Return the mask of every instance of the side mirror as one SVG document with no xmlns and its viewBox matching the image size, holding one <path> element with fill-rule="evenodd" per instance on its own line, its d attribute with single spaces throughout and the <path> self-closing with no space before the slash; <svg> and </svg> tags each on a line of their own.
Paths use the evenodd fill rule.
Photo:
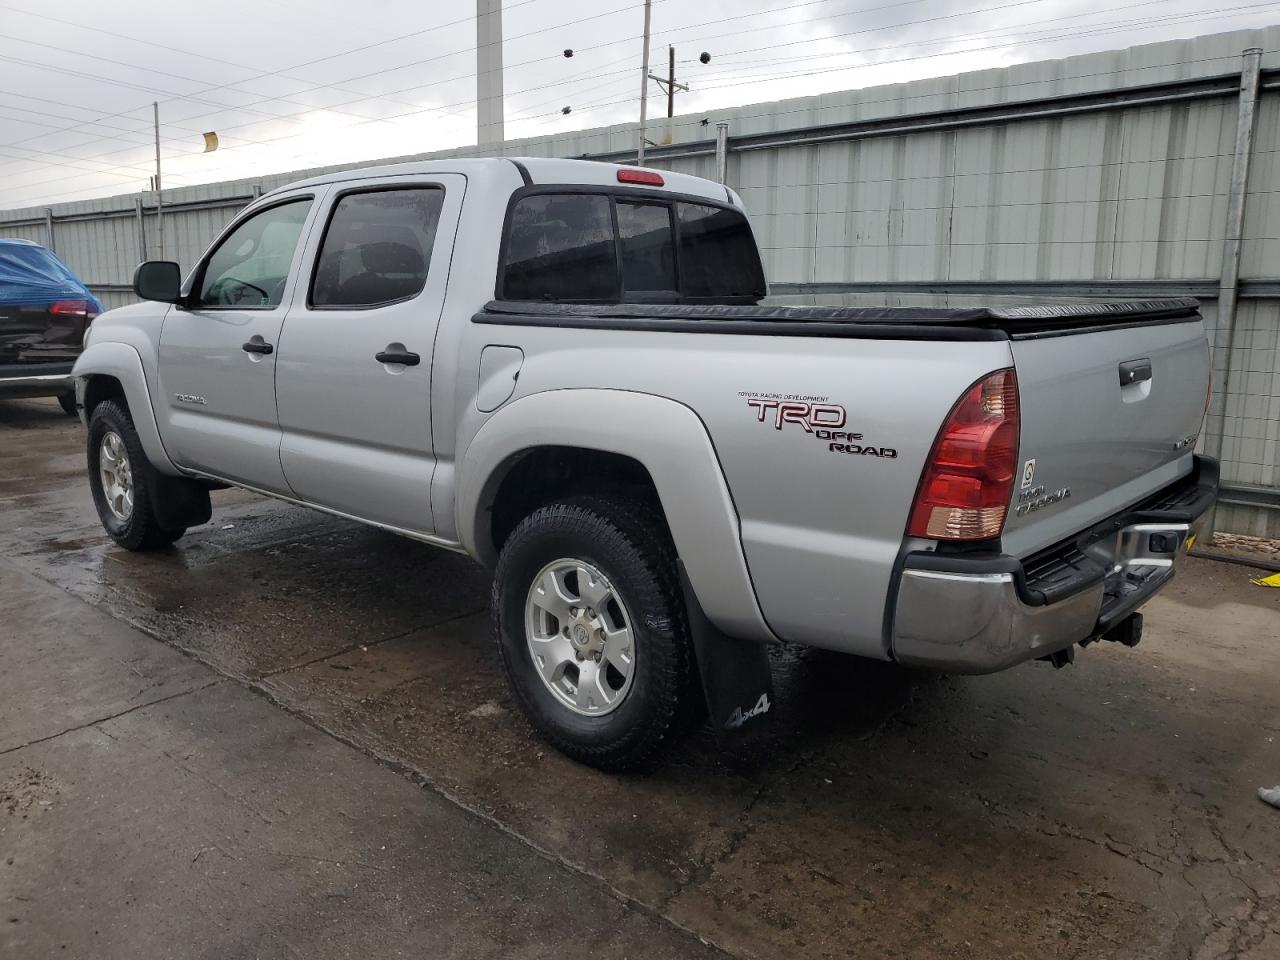
<svg viewBox="0 0 1280 960">
<path fill-rule="evenodd" d="M 176 303 L 181 300 L 181 276 L 179 264 L 171 261 L 146 261 L 137 266 L 133 279 L 133 291 L 140 299 L 171 303 Z"/>
</svg>

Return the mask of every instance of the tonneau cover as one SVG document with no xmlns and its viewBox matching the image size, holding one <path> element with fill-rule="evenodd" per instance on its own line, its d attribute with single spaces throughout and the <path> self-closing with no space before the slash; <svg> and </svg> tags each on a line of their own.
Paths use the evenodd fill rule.
<svg viewBox="0 0 1280 960">
<path fill-rule="evenodd" d="M 1138 300 L 1066 300 L 1019 302 L 993 302 L 991 297 L 969 306 L 939 305 L 852 306 L 819 304 L 797 305 L 768 302 L 758 305 L 588 304 L 492 301 L 483 310 L 488 315 L 571 319 L 701 321 L 774 324 L 803 323 L 920 327 L 972 328 L 1004 331 L 1011 335 L 1198 318 L 1199 302 L 1192 297 Z"/>
</svg>

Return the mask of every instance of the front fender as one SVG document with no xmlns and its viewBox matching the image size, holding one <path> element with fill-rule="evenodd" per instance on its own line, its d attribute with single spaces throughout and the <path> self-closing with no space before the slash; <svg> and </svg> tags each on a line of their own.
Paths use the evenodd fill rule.
<svg viewBox="0 0 1280 960">
<path fill-rule="evenodd" d="M 745 639 L 767 640 L 773 637 L 757 603 L 742 548 L 738 516 L 709 436 L 700 418 L 690 409 L 675 401 L 643 393 L 596 389 L 567 389 L 537 393 L 512 402 L 490 417 L 474 436 L 461 459 L 456 506 L 459 535 L 467 551 L 489 565 L 495 560 L 486 529 L 493 497 L 505 467 L 517 453 L 542 446 L 568 446 L 623 455 L 639 461 L 652 477 L 678 553 L 697 597 L 708 618 L 724 633 Z"/>
<path fill-rule="evenodd" d="M 112 377 L 122 385 L 133 423 L 149 461 L 161 473 L 177 476 L 182 474 L 167 456 L 159 431 L 141 356 L 136 348 L 129 344 L 113 341 L 100 341 L 87 346 L 73 367 L 72 374 L 77 380 L 79 394 L 83 398 L 83 385 L 89 377 L 97 375 Z"/>
</svg>

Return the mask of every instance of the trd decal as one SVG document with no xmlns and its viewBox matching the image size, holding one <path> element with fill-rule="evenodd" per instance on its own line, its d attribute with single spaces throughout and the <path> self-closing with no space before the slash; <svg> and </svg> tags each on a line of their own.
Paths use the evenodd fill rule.
<svg viewBox="0 0 1280 960">
<path fill-rule="evenodd" d="M 897 449 L 864 443 L 864 434 L 841 429 L 847 424 L 847 410 L 841 405 L 829 402 L 829 398 L 793 395 L 740 393 L 754 413 L 757 422 L 767 424 L 775 430 L 798 429 L 826 443 L 829 452 L 855 456 L 868 456 L 885 459 L 897 459 Z"/>
<path fill-rule="evenodd" d="M 846 412 L 842 406 L 831 404 L 748 397 L 747 404 L 756 409 L 758 422 L 766 422 L 766 415 L 776 430 L 781 430 L 784 423 L 794 423 L 810 433 L 819 428 L 838 428 L 844 426 L 846 419 Z"/>
</svg>

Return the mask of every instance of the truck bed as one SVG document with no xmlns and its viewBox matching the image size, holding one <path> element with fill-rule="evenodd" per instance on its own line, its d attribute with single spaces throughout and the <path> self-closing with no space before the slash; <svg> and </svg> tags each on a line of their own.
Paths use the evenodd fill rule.
<svg viewBox="0 0 1280 960">
<path fill-rule="evenodd" d="M 637 304 L 585 304 L 493 301 L 487 304 L 473 322 L 566 328 L 607 328 L 673 332 L 832 337 L 867 339 L 989 340 L 1031 338 L 1152 324 L 1199 320 L 1199 303 L 1191 297 L 1136 300 L 1093 300 L 945 297 L 925 295 L 908 298 L 914 302 L 896 305 L 855 305 L 859 295 L 833 295 L 817 297 L 777 297 L 756 305 Z"/>
</svg>

